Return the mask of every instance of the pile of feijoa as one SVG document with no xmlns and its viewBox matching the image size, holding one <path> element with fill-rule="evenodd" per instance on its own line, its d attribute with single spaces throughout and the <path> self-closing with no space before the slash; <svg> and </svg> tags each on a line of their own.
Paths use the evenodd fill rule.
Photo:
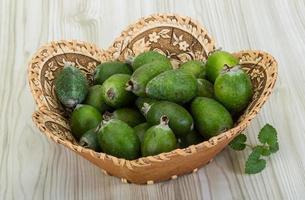
<svg viewBox="0 0 305 200">
<path fill-rule="evenodd" d="M 72 133 L 80 145 L 98 152 L 103 152 L 117 157 L 131 160 L 144 156 L 150 156 L 199 143 L 232 128 L 235 119 L 247 106 L 252 97 L 253 90 L 249 76 L 241 69 L 238 59 L 228 52 L 222 51 L 215 51 L 208 58 L 206 62 L 192 60 L 181 64 L 178 69 L 173 69 L 169 58 L 157 52 L 149 51 L 136 56 L 130 65 L 119 61 L 111 61 L 99 64 L 93 74 L 94 84 L 89 86 L 86 76 L 76 67 L 70 63 L 66 63 L 64 67 L 57 75 L 55 82 L 55 89 L 58 99 L 64 106 L 74 109 L 71 115 L 71 127 Z"/>
</svg>

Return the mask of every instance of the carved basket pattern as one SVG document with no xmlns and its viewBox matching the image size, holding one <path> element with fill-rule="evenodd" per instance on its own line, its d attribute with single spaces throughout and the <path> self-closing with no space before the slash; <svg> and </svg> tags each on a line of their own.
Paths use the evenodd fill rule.
<svg viewBox="0 0 305 200">
<path fill-rule="evenodd" d="M 54 89 L 54 79 L 63 66 L 64 61 L 72 62 L 86 74 L 88 79 L 92 82 L 92 75 L 95 68 L 99 63 L 110 60 L 125 60 L 144 51 L 151 50 L 157 51 L 168 56 L 176 69 L 180 63 L 191 59 L 206 60 L 208 54 L 216 48 L 212 38 L 201 25 L 189 18 L 173 15 L 158 14 L 143 18 L 123 31 L 108 50 L 102 50 L 91 44 L 79 41 L 54 41 L 41 47 L 28 63 L 28 76 L 30 87 L 39 110 L 32 115 L 34 122 L 41 132 L 56 142 L 64 145 L 87 159 L 101 168 L 107 174 L 113 175 L 121 178 L 123 182 L 144 183 L 150 184 L 159 181 L 177 178 L 177 176 L 196 171 L 200 167 L 207 163 L 219 152 L 237 135 L 246 128 L 258 112 L 270 94 L 275 83 L 277 75 L 277 63 L 272 56 L 264 52 L 251 50 L 238 52 L 233 55 L 239 58 L 242 68 L 250 75 L 254 88 L 253 100 L 233 128 L 211 139 L 184 149 L 179 149 L 153 156 L 140 158 L 132 161 L 121 159 L 102 153 L 98 153 L 80 146 L 75 141 L 70 131 L 69 120 L 69 114 L 72 110 L 66 110 L 57 100 Z"/>
</svg>

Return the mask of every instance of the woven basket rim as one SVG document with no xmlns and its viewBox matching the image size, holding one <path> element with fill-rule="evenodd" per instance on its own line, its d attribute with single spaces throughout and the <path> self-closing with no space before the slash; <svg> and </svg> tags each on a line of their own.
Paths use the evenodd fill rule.
<svg viewBox="0 0 305 200">
<path fill-rule="evenodd" d="M 131 39 L 136 36 L 140 33 L 145 31 L 144 27 L 148 25 L 147 29 L 149 29 L 149 26 L 153 26 L 154 24 L 158 24 L 160 27 L 163 26 L 179 27 L 181 29 L 185 31 L 190 32 L 190 30 L 186 27 L 184 27 L 185 23 L 190 23 L 194 24 L 197 30 L 208 37 L 211 41 L 210 40 L 209 45 L 214 51 L 216 44 L 216 43 L 213 37 L 209 34 L 207 30 L 199 21 L 194 19 L 187 16 L 182 15 L 173 13 L 155 13 L 150 15 L 142 17 L 137 20 L 136 20 L 129 25 L 124 29 L 123 29 L 118 37 L 114 39 L 113 43 L 108 47 L 108 50 L 112 55 L 115 50 L 115 48 L 114 48 L 116 44 L 122 42 L 122 41 L 126 36 L 130 36 L 130 32 L 135 32 L 137 33 L 133 33 Z M 173 18 L 173 17 L 179 20 L 185 20 L 184 22 L 180 21 L 175 24 L 168 22 L 169 18 Z M 148 23 L 144 24 L 146 20 L 150 20 L 151 19 L 153 20 Z M 203 47 L 207 53 L 207 48 L 204 44 Z M 202 43 L 203 45 L 203 41 L 201 39 L 197 38 Z"/>
</svg>

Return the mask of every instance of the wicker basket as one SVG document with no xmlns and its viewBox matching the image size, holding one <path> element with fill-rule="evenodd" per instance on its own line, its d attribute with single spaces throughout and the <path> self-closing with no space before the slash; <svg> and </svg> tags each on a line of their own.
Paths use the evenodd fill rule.
<svg viewBox="0 0 305 200">
<path fill-rule="evenodd" d="M 277 63 L 271 55 L 261 51 L 250 50 L 238 52 L 233 55 L 239 58 L 242 66 L 250 76 L 255 89 L 253 100 L 233 128 L 211 139 L 184 149 L 179 149 L 153 156 L 140 158 L 132 161 L 121 159 L 102 153 L 98 153 L 78 145 L 71 134 L 68 117 L 70 111 L 65 110 L 57 100 L 54 89 L 54 78 L 63 66 L 64 61 L 74 62 L 86 75 L 91 82 L 94 69 L 101 62 L 117 59 L 123 60 L 147 50 L 154 50 L 165 54 L 171 58 L 173 66 L 177 67 L 179 63 L 192 59 L 205 60 L 208 54 L 215 49 L 214 41 L 204 28 L 192 19 L 175 15 L 158 14 L 143 18 L 123 31 L 108 50 L 103 50 L 90 43 L 78 41 L 54 41 L 41 47 L 28 63 L 28 77 L 31 90 L 39 110 L 33 114 L 33 120 L 40 131 L 54 141 L 63 145 L 87 159 L 102 169 L 104 173 L 120 177 L 123 182 L 130 182 L 140 184 L 151 184 L 159 181 L 176 178 L 181 175 L 192 172 L 196 172 L 198 168 L 206 164 L 228 144 L 231 140 L 248 126 L 250 122 L 256 115 L 270 94 L 277 78 Z"/>
</svg>

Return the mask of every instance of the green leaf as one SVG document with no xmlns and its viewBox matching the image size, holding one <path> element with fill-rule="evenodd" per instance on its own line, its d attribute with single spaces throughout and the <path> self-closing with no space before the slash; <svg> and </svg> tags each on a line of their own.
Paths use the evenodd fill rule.
<svg viewBox="0 0 305 200">
<path fill-rule="evenodd" d="M 269 124 L 266 124 L 260 131 L 258 135 L 258 137 L 259 141 L 263 144 L 268 144 L 269 146 L 270 152 L 273 153 L 277 151 L 278 151 L 279 147 L 277 139 L 277 133 L 276 129 Z"/>
<path fill-rule="evenodd" d="M 249 156 L 246 162 L 245 171 L 245 173 L 249 174 L 253 174 L 261 172 L 266 166 L 266 162 L 265 160 L 260 158 L 262 154 L 263 149 L 259 147 L 255 147 L 253 150 L 253 151 Z"/>
<path fill-rule="evenodd" d="M 274 153 L 278 151 L 279 149 L 279 145 L 277 141 L 275 144 L 269 146 L 269 149 L 271 153 Z"/>
<path fill-rule="evenodd" d="M 242 134 L 241 134 L 237 136 L 230 142 L 229 146 L 233 149 L 239 151 L 244 150 L 246 146 L 245 141 L 246 143 L 247 138 L 246 135 Z"/>
<path fill-rule="evenodd" d="M 261 154 L 263 156 L 268 156 L 272 153 L 269 147 L 267 146 L 259 145 L 255 148 L 260 148 Z"/>
</svg>

